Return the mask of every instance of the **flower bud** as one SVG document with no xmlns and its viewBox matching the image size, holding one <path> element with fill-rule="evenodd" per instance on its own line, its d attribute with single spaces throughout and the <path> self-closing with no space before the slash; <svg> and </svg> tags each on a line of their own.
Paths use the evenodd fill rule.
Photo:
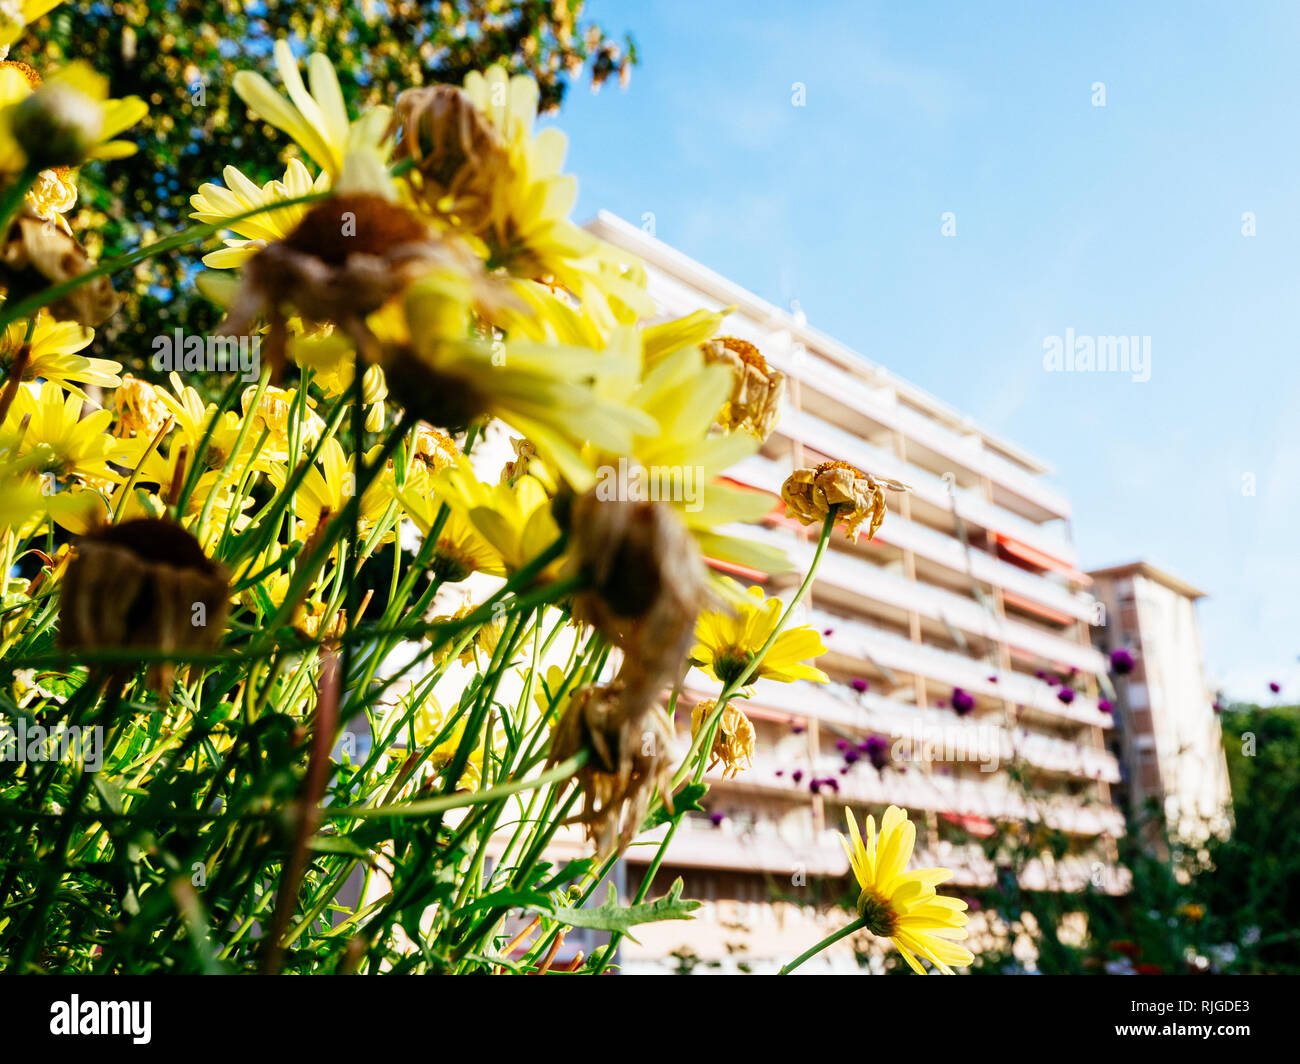
<svg viewBox="0 0 1300 1064">
<path fill-rule="evenodd" d="M 72 86 L 51 80 L 43 85 L 14 108 L 10 120 L 12 134 L 26 155 L 29 167 L 39 170 L 63 166 L 76 166 L 85 161 L 101 135 L 103 127 L 103 110 L 98 102 Z"/>
</svg>

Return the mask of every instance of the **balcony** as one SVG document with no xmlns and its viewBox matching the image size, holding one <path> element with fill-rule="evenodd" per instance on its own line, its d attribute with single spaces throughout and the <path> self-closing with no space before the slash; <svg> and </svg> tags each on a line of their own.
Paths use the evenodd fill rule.
<svg viewBox="0 0 1300 1064">
<path fill-rule="evenodd" d="M 1002 532 L 1072 566 L 1077 566 L 1077 552 L 1061 533 L 1034 523 L 990 502 L 981 495 L 964 488 L 956 488 L 951 497 L 947 485 L 942 478 L 900 459 L 890 452 L 875 446 L 806 412 L 786 409 L 777 427 L 777 433 L 799 441 L 832 458 L 847 461 L 867 471 L 905 482 L 911 486 L 916 497 L 941 510 L 952 510 L 955 495 L 957 513 L 967 522 L 995 532 Z"/>
<path fill-rule="evenodd" d="M 1040 603 L 1052 610 L 1086 622 L 1093 616 L 1094 600 L 1090 595 L 1073 592 L 1060 584 L 1007 563 L 981 550 L 966 551 L 957 538 L 905 519 L 892 512 L 876 535 L 875 540 L 907 550 L 981 583 L 993 585 Z M 781 486 L 789 471 L 776 462 L 754 455 L 728 470 L 728 476 L 744 484 L 767 491 L 779 499 Z"/>
<path fill-rule="evenodd" d="M 823 637 L 831 653 L 862 663 L 873 662 L 898 671 L 935 680 L 945 686 L 961 687 L 973 694 L 1006 701 L 1030 708 L 1041 714 L 1080 724 L 1108 728 L 1113 725 L 1112 716 L 1100 711 L 1095 700 L 1080 692 L 1068 706 L 1058 700 L 1054 687 L 1036 678 L 1012 671 L 997 670 L 987 663 L 948 650 L 916 643 L 905 637 L 858 620 L 820 610 L 810 610 L 805 621 L 823 633 L 829 629 L 832 634 Z M 997 682 L 989 680 L 996 674 Z"/>
<path fill-rule="evenodd" d="M 872 600 L 902 611 L 914 611 L 923 617 L 1010 647 L 1051 663 L 1060 663 L 1094 675 L 1105 670 L 1104 657 L 1094 648 L 1015 620 L 998 617 L 974 600 L 932 585 L 912 580 L 842 551 L 827 551 L 817 575 L 816 583 L 830 584 L 858 598 Z M 812 564 L 814 545 L 781 531 L 744 526 L 728 528 L 729 533 L 784 549 L 794 567 L 803 572 Z"/>
</svg>

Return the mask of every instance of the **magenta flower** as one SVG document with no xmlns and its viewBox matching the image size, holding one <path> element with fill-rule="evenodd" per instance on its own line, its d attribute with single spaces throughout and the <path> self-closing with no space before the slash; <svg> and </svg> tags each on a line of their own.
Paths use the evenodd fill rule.
<svg viewBox="0 0 1300 1064">
<path fill-rule="evenodd" d="M 1110 656 L 1111 668 L 1118 675 L 1126 675 L 1132 672 L 1135 664 L 1135 659 L 1132 653 L 1123 647 L 1112 651 Z"/>
<path fill-rule="evenodd" d="M 951 696 L 952 705 L 955 712 L 960 716 L 964 716 L 975 710 L 975 698 L 970 693 L 959 687 L 954 687 Z"/>
</svg>

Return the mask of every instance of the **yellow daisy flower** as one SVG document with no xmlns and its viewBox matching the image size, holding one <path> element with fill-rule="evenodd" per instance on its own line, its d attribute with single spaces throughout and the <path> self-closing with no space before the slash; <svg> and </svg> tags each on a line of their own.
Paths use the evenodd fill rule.
<svg viewBox="0 0 1300 1064">
<path fill-rule="evenodd" d="M 291 159 L 282 179 L 272 180 L 259 187 L 231 165 L 222 170 L 226 186 L 206 182 L 191 199 L 191 217 L 206 223 L 219 223 L 264 205 L 327 190 L 330 184 L 329 173 L 322 172 L 314 181 L 301 159 Z M 268 244 L 285 238 L 296 228 L 309 208 L 309 204 L 299 204 L 264 212 L 231 224 L 230 228 L 239 238 L 224 240 L 225 248 L 205 255 L 202 262 L 210 268 L 231 268 L 240 266 Z"/>
<path fill-rule="evenodd" d="M 78 395 L 65 394 L 55 382 L 47 381 L 40 385 L 29 383 L 20 387 L 5 420 L 0 447 L 17 456 L 30 458 L 37 473 L 50 475 L 60 482 L 71 477 L 98 486 L 116 482 L 121 478 L 107 463 L 117 458 L 122 443 L 107 432 L 113 416 L 108 410 L 96 410 L 83 417 L 84 399 Z M 23 419 L 29 419 L 24 429 Z"/>
<path fill-rule="evenodd" d="M 76 354 L 92 342 L 95 331 L 75 323 L 59 321 L 43 311 L 37 315 L 28 346 L 27 358 L 22 371 L 22 381 L 42 380 L 55 382 L 68 391 L 84 397 L 84 393 L 75 385 L 86 384 L 106 388 L 117 388 L 121 383 L 121 364 L 111 360 L 87 357 Z M 18 359 L 26 338 L 29 320 L 21 319 L 11 323 L 0 337 L 0 375 L 7 380 Z"/>
<path fill-rule="evenodd" d="M 507 575 L 501 554 L 475 527 L 462 509 L 449 507 L 434 549 L 431 567 L 437 576 L 449 583 L 460 582 L 475 572 L 496 576 Z M 423 536 L 429 536 L 443 505 L 443 499 L 433 494 L 429 486 L 429 478 L 420 466 L 415 466 L 403 490 L 392 489 L 394 495 Z"/>
<path fill-rule="evenodd" d="M 82 161 L 120 159 L 134 154 L 138 147 L 129 141 L 112 139 L 147 115 L 148 107 L 139 97 L 109 98 L 109 80 L 83 60 L 76 60 L 59 69 L 54 75 L 42 81 L 30 68 L 18 71 L 27 82 L 30 92 L 0 112 L 0 158 L 8 164 L 15 153 L 43 168 L 79 165 Z M 10 76 L 9 67 L 3 83 L 3 95 L 11 98 L 20 84 Z"/>
<path fill-rule="evenodd" d="M 354 121 L 349 118 L 334 68 L 323 53 L 312 54 L 307 63 L 310 91 L 303 81 L 297 61 L 288 42 L 282 38 L 276 42 L 274 49 L 276 67 L 289 99 L 281 95 L 259 74 L 249 71 L 235 73 L 233 87 L 244 103 L 270 124 L 291 137 L 308 156 L 334 181 L 341 175 L 344 157 L 354 148 L 359 146 L 380 147 L 391 114 L 387 107 L 375 107 Z"/>
<path fill-rule="evenodd" d="M 785 606 L 779 598 L 765 596 L 761 588 L 754 586 L 744 595 L 735 595 L 735 615 L 725 611 L 708 611 L 701 614 L 696 623 L 696 644 L 691 653 L 691 660 L 708 675 L 724 684 L 733 682 L 741 676 L 778 625 Z M 820 635 L 813 629 L 805 625 L 783 631 L 775 640 L 752 676 L 750 681 L 764 678 L 786 683 L 804 679 L 818 682 L 828 682 L 825 672 L 803 662 L 827 651 Z"/>
<path fill-rule="evenodd" d="M 723 364 L 708 365 L 697 342 L 678 347 L 675 339 L 660 332 L 647 340 L 644 334 L 650 330 L 617 329 L 612 334 L 605 354 L 614 356 L 614 365 L 640 362 L 644 367 L 639 382 L 610 374 L 596 387 L 618 391 L 656 427 L 649 432 L 637 429 L 628 448 L 587 458 L 596 469 L 619 469 L 619 459 L 625 457 L 629 477 L 637 470 L 656 472 L 660 480 L 660 501 L 670 503 L 693 536 L 705 557 L 768 573 L 783 572 L 791 566 L 782 550 L 726 532 L 727 525 L 759 522 L 772 506 L 768 494 L 731 486 L 721 478 L 725 470 L 757 451 L 761 443 L 749 433 L 715 434 L 712 429 L 731 392 L 731 373 Z M 656 356 L 653 363 L 645 359 L 646 343 Z M 672 498 L 662 498 L 665 476 Z M 699 324 L 676 333 L 690 337 Z"/>
<path fill-rule="evenodd" d="M 355 492 L 355 467 L 337 440 L 330 437 L 323 445 L 318 463 L 307 470 L 295 495 L 295 507 L 299 521 L 298 536 L 305 539 L 323 522 L 342 512 Z M 391 501 L 391 492 L 386 483 L 386 478 L 381 475 L 374 480 L 362 495 L 358 518 L 358 529 L 363 536 L 368 534 L 383 515 Z M 278 465 L 270 473 L 270 479 L 278 489 L 283 489 L 287 481 L 287 471 Z M 367 462 L 373 461 L 379 448 L 375 447 L 364 457 Z"/>
<path fill-rule="evenodd" d="M 10 132 L 6 118 L 10 108 L 28 97 L 41 82 L 39 74 L 29 64 L 5 60 L 0 62 L 0 173 L 14 178 L 23 170 L 27 162 L 25 154 Z M 63 215 L 75 206 L 78 194 L 76 181 L 69 167 L 62 166 L 40 171 L 26 196 L 26 202 L 41 219 L 55 223 L 64 233 L 71 234 L 71 229 Z"/>
<path fill-rule="evenodd" d="M 436 774 L 440 774 L 451 764 L 464 735 L 466 723 L 464 714 L 449 724 L 449 714 L 431 694 L 421 704 L 412 721 L 415 743 L 421 749 L 429 749 L 428 763 Z M 470 753 L 457 787 L 461 790 L 476 790 L 480 784 L 484 749 L 481 740 Z"/>
<path fill-rule="evenodd" d="M 390 306 L 369 320 L 383 344 L 382 364 L 395 400 L 430 423 L 454 432 L 476 419 L 498 418 L 531 441 L 541 456 L 580 493 L 593 485 L 596 475 L 578 453 L 588 440 L 602 451 L 626 454 L 635 433 L 652 435 L 656 428 L 651 418 L 630 406 L 610 385 L 599 383 L 615 376 L 626 380 L 626 369 L 610 353 L 572 347 L 482 338 L 473 335 L 473 279 L 458 270 L 439 269 L 410 284 L 399 306 Z"/>
<path fill-rule="evenodd" d="M 0 59 L 7 53 L 10 47 L 21 35 L 26 27 L 60 4 L 63 0 L 22 0 L 18 3 L 8 3 L 0 7 Z"/>
<path fill-rule="evenodd" d="M 518 571 L 554 544 L 561 534 L 551 508 L 551 500 L 538 479 L 526 474 L 509 483 L 486 484 L 478 480 L 467 461 L 463 460 L 435 475 L 430 482 L 433 494 L 448 505 L 449 510 L 462 517 L 480 540 L 496 552 L 506 574 Z M 558 560 L 549 571 L 556 572 L 561 564 Z"/>
<path fill-rule="evenodd" d="M 884 814 L 878 839 L 872 815 L 866 817 L 866 838 L 864 842 L 850 809 L 845 810 L 851 840 L 840 837 L 861 891 L 857 905 L 864 927 L 874 935 L 890 939 L 911 968 L 920 975 L 926 972 L 918 957 L 928 961 L 940 972 L 951 975 L 953 966 L 968 966 L 974 959 L 972 952 L 955 943 L 967 937 L 965 901 L 936 894 L 934 887 L 952 877 L 952 871 L 939 867 L 906 871 L 915 844 L 915 829 L 906 811 L 891 805 Z"/>
<path fill-rule="evenodd" d="M 567 144 L 564 134 L 552 127 L 533 134 L 539 95 L 535 80 L 525 75 L 510 76 L 499 64 L 484 73 L 472 72 L 465 79 L 464 90 L 476 108 L 487 118 L 505 148 L 508 165 L 497 169 L 489 194 L 491 204 L 486 223 L 477 226 L 472 234 L 484 243 L 490 268 L 502 268 L 526 282 L 537 280 L 560 286 L 575 296 L 602 331 L 620 322 L 629 323 L 654 314 L 654 305 L 645 289 L 644 269 L 629 253 L 609 246 L 568 219 L 577 195 L 576 178 L 561 173 Z"/>
</svg>

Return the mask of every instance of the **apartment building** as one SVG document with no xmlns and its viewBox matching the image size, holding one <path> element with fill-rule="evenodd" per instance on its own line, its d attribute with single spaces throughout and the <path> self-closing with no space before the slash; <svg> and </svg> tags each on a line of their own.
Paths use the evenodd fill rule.
<svg viewBox="0 0 1300 1064">
<path fill-rule="evenodd" d="M 1107 624 L 1095 630 L 1097 646 L 1106 654 L 1117 654 L 1112 674 L 1116 697 L 1117 727 L 1108 734 L 1108 745 L 1124 767 L 1116 798 L 1143 827 L 1144 841 L 1163 851 L 1165 828 L 1173 835 L 1195 839 L 1225 830 L 1231 799 L 1227 767 L 1211 693 L 1203 671 L 1196 605 L 1205 593 L 1145 560 L 1093 571 L 1095 593 L 1105 608 Z"/>
<path fill-rule="evenodd" d="M 1089 631 L 1099 616 L 1090 576 L 1081 571 L 1069 535 L 1070 504 L 1045 478 L 1049 468 L 1013 443 L 982 430 L 970 418 L 808 325 L 803 316 L 773 306 L 613 215 L 602 213 L 589 226 L 597 235 L 640 256 L 650 274 L 650 291 L 666 319 L 699 309 L 734 307 L 723 332 L 751 341 L 789 381 L 779 428 L 759 453 L 730 472 L 735 483 L 772 496 L 766 527 L 754 535 L 785 548 L 798 572 L 767 584 L 768 593 L 793 591 L 811 559 L 815 533 L 786 518 L 779 488 L 790 470 L 836 459 L 911 485 L 912 493 L 890 497 L 890 514 L 874 541 L 851 544 L 837 534 L 817 575 L 803 619 L 825 633 L 827 684 L 760 682 L 745 709 L 757 731 L 754 766 L 724 783 L 714 772 L 705 814 L 691 814 L 675 835 L 657 879 L 657 892 L 680 874 L 690 895 L 706 902 L 695 922 L 646 925 L 619 953 L 625 971 L 771 971 L 846 920 L 825 903 L 848 887 L 848 864 L 836 837 L 846 804 L 861 818 L 894 802 L 909 809 L 918 825 L 917 861 L 953 867 L 955 889 L 976 892 L 1010 873 L 1032 890 L 1127 889 L 1113 843 L 1125 827 L 1110 790 L 1121 780 L 1119 762 L 1105 740 L 1114 720 L 1098 704 L 1098 677 L 1107 666 Z M 1046 824 L 1068 837 L 1067 852 L 1008 869 L 980 843 L 1004 823 Z M 857 971 L 858 963 L 847 940 L 809 964 L 809 970 Z M 692 702 L 715 693 L 693 673 L 677 724 L 686 740 Z M 627 854 L 626 880 L 634 889 L 656 848 L 635 845 Z M 764 574 L 730 570 L 739 581 L 762 582 Z"/>
</svg>

